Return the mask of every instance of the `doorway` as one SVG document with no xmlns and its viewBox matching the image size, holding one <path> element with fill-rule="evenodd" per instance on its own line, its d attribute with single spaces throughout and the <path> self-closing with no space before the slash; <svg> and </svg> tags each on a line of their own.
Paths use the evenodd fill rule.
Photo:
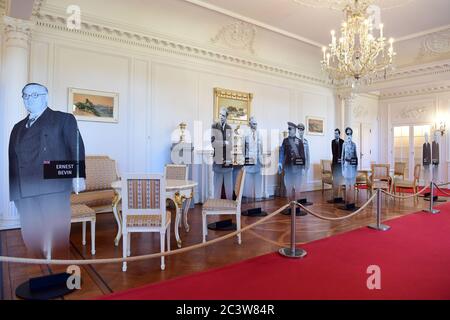
<svg viewBox="0 0 450 320">
<path fill-rule="evenodd" d="M 406 125 L 402 126 L 393 126 L 393 149 L 392 166 L 394 166 L 396 162 L 406 162 L 407 166 L 406 169 L 405 178 L 409 179 L 413 179 L 414 166 L 418 164 L 422 165 L 422 157 L 423 145 L 425 141 L 425 132 L 430 137 L 432 125 Z M 423 174 L 421 176 L 423 179 Z"/>
</svg>

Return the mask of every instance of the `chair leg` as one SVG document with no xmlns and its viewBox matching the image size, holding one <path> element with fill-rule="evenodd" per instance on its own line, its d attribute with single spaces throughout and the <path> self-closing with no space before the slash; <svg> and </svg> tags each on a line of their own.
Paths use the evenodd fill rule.
<svg viewBox="0 0 450 320">
<path fill-rule="evenodd" d="M 324 182 L 322 182 L 322 194 L 324 194 Z"/>
<path fill-rule="evenodd" d="M 202 240 L 204 244 L 206 242 L 207 228 L 206 214 L 203 211 L 202 213 L 202 232 L 203 240 Z"/>
<path fill-rule="evenodd" d="M 165 251 L 165 232 L 161 232 L 160 235 L 160 243 L 161 253 L 164 253 Z M 161 258 L 161 270 L 165 270 L 165 258 L 163 255 Z"/>
<path fill-rule="evenodd" d="M 166 229 L 167 245 L 167 251 L 170 252 L 171 250 L 171 243 L 170 241 L 171 233 L 170 229 L 171 225 L 169 222 L 167 229 Z"/>
<path fill-rule="evenodd" d="M 86 223 L 84 220 L 82 223 L 82 245 L 85 246 L 86 244 Z"/>
<path fill-rule="evenodd" d="M 131 233 L 129 233 L 127 239 L 128 243 L 127 241 L 127 256 L 131 256 Z"/>
<path fill-rule="evenodd" d="M 238 214 L 237 213 L 236 218 L 237 231 L 240 231 L 241 229 L 241 216 L 242 215 Z M 242 243 L 241 234 L 242 233 L 238 233 L 237 235 L 238 239 L 238 244 L 240 245 Z"/>
<path fill-rule="evenodd" d="M 95 238 L 96 224 L 96 220 L 92 220 L 91 223 L 91 254 L 94 255 L 96 254 L 95 243 Z"/>
<path fill-rule="evenodd" d="M 123 232 L 122 238 L 123 254 L 123 258 L 125 258 L 127 257 L 128 247 L 127 249 L 128 239 L 128 234 L 127 232 Z M 127 262 L 123 262 L 122 269 L 123 272 L 126 272 L 127 270 Z"/>
</svg>

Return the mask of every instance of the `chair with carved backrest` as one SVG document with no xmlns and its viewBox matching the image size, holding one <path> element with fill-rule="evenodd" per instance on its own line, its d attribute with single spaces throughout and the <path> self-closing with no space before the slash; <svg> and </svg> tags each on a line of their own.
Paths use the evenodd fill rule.
<svg viewBox="0 0 450 320">
<path fill-rule="evenodd" d="M 414 194 L 418 192 L 418 188 L 419 184 L 421 170 L 422 168 L 420 164 L 416 164 L 414 170 L 414 179 L 412 180 L 394 180 L 393 189 L 395 194 L 399 189 L 399 193 L 402 189 L 412 189 Z M 417 196 L 413 199 L 418 200 L 418 196 Z"/>
<path fill-rule="evenodd" d="M 155 232 L 160 234 L 160 244 L 161 252 L 165 252 L 165 236 L 167 236 L 167 251 L 170 251 L 170 232 L 171 216 L 170 212 L 166 210 L 166 183 L 163 175 L 153 174 L 128 174 L 123 177 L 122 182 L 122 218 L 123 250 L 123 258 L 131 255 L 131 233 L 146 232 Z M 165 270 L 165 259 L 161 256 L 161 269 Z M 127 270 L 127 263 L 125 261 L 122 268 L 123 272 Z"/>
<path fill-rule="evenodd" d="M 371 169 L 372 173 L 369 179 L 369 182 L 372 193 L 374 189 L 383 189 L 389 192 L 391 188 L 391 184 L 392 180 L 389 174 L 390 170 L 390 165 L 388 164 L 373 164 L 371 165 L 372 171 Z"/>
<path fill-rule="evenodd" d="M 185 165 L 181 165 L 169 164 L 165 166 L 165 172 L 164 177 L 165 175 L 166 180 L 187 180 L 188 178 L 188 167 Z"/>
<path fill-rule="evenodd" d="M 325 188 L 325 184 L 331 185 L 332 187 L 333 183 L 332 164 L 333 163 L 329 160 L 326 160 L 322 159 L 321 162 L 321 173 L 322 189 L 322 193 L 324 193 Z"/>
<path fill-rule="evenodd" d="M 406 162 L 395 162 L 394 165 L 394 178 L 393 176 L 394 181 L 399 179 L 403 180 L 405 179 L 407 164 Z"/>
<path fill-rule="evenodd" d="M 208 233 L 207 222 L 207 215 L 236 215 L 236 219 L 237 231 L 241 230 L 241 206 L 242 196 L 244 187 L 246 171 L 243 167 L 239 172 L 236 179 L 235 188 L 235 192 L 237 196 L 236 200 L 220 199 L 209 199 L 203 204 L 202 213 L 203 237 L 203 242 L 206 242 L 206 237 Z M 237 236 L 238 238 L 238 243 L 241 244 L 241 236 L 240 232 Z"/>
</svg>

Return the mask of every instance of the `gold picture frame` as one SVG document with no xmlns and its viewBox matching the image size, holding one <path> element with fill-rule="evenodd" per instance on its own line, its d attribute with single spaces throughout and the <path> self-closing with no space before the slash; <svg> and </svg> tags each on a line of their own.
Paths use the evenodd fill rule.
<svg viewBox="0 0 450 320">
<path fill-rule="evenodd" d="M 219 121 L 219 112 L 222 107 L 227 108 L 228 112 L 228 123 L 234 124 L 247 125 L 252 111 L 252 104 L 253 94 L 225 89 L 219 88 L 214 88 L 214 121 Z"/>
<path fill-rule="evenodd" d="M 87 121 L 118 123 L 119 93 L 114 93 L 101 91 L 73 88 L 69 88 L 68 101 L 68 112 L 72 113 L 77 120 Z"/>
<path fill-rule="evenodd" d="M 310 116 L 306 117 L 306 134 L 309 135 L 317 135 L 321 136 L 325 135 L 325 119 L 321 117 L 317 117 Z"/>
</svg>

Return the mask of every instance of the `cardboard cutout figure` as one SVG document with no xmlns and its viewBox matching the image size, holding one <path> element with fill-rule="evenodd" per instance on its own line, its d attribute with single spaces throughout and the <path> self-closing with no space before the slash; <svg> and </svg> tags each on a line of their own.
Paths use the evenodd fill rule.
<svg viewBox="0 0 450 320">
<path fill-rule="evenodd" d="M 219 115 L 219 122 L 212 124 L 212 132 L 211 141 L 214 152 L 213 164 L 214 180 L 214 198 L 219 199 L 221 198 L 222 185 L 226 186 L 225 187 L 226 199 L 233 199 L 233 178 L 232 155 L 232 129 L 227 123 L 228 112 L 226 108 L 221 108 Z"/>
<path fill-rule="evenodd" d="M 255 118 L 251 117 L 249 121 L 250 130 L 248 132 L 245 137 L 245 163 L 248 165 L 246 169 L 246 176 L 244 192 L 245 196 L 251 198 L 258 199 L 262 199 L 262 186 L 261 163 L 263 151 L 262 144 L 262 139 L 258 131 L 257 126 L 257 122 Z"/>
<path fill-rule="evenodd" d="M 342 152 L 341 160 L 342 164 L 342 173 L 344 181 L 346 188 L 346 204 L 354 204 L 354 186 L 356 182 L 358 159 L 356 145 L 352 140 L 353 131 L 349 126 L 345 130 L 346 135 L 346 139 L 343 145 Z"/>
<path fill-rule="evenodd" d="M 297 126 L 293 122 L 288 122 L 288 137 L 284 139 L 279 152 L 279 173 L 284 169 L 284 180 L 286 188 L 287 197 L 291 197 L 294 193 L 296 195 L 300 192 L 302 179 L 305 170 L 306 158 L 304 145 L 300 139 L 296 135 Z"/>
<path fill-rule="evenodd" d="M 423 145 L 423 152 L 422 161 L 424 172 L 424 176 L 425 184 L 429 184 L 431 180 L 431 167 L 430 169 L 432 153 L 431 152 L 431 146 L 429 142 L 429 136 L 427 132 L 425 132 L 424 137 L 425 141 Z"/>
<path fill-rule="evenodd" d="M 439 181 L 439 163 L 440 159 L 439 146 L 439 131 L 435 130 L 433 137 L 433 140 L 431 150 L 432 154 L 431 158 L 432 166 L 432 177 L 434 182 L 438 183 Z"/>
<path fill-rule="evenodd" d="M 22 237 L 28 249 L 36 255 L 43 256 L 47 258 L 57 257 L 68 258 L 69 241 L 71 221 L 70 195 L 72 191 L 79 192 L 85 190 L 85 169 L 78 170 L 77 178 L 49 179 L 44 179 L 44 164 L 53 161 L 84 161 L 84 145 L 78 130 L 76 121 L 73 115 L 53 110 L 48 107 L 48 91 L 45 86 L 31 82 L 22 89 L 22 98 L 29 115 L 13 127 L 9 143 L 9 168 L 10 200 L 15 202 L 20 217 Z"/>
<path fill-rule="evenodd" d="M 331 142 L 332 156 L 332 163 L 333 185 L 333 200 L 339 199 L 339 193 L 340 187 L 343 183 L 342 168 L 342 161 L 341 157 L 343 148 L 344 140 L 340 138 L 341 132 L 337 127 L 334 134 L 334 138 Z"/>
</svg>

